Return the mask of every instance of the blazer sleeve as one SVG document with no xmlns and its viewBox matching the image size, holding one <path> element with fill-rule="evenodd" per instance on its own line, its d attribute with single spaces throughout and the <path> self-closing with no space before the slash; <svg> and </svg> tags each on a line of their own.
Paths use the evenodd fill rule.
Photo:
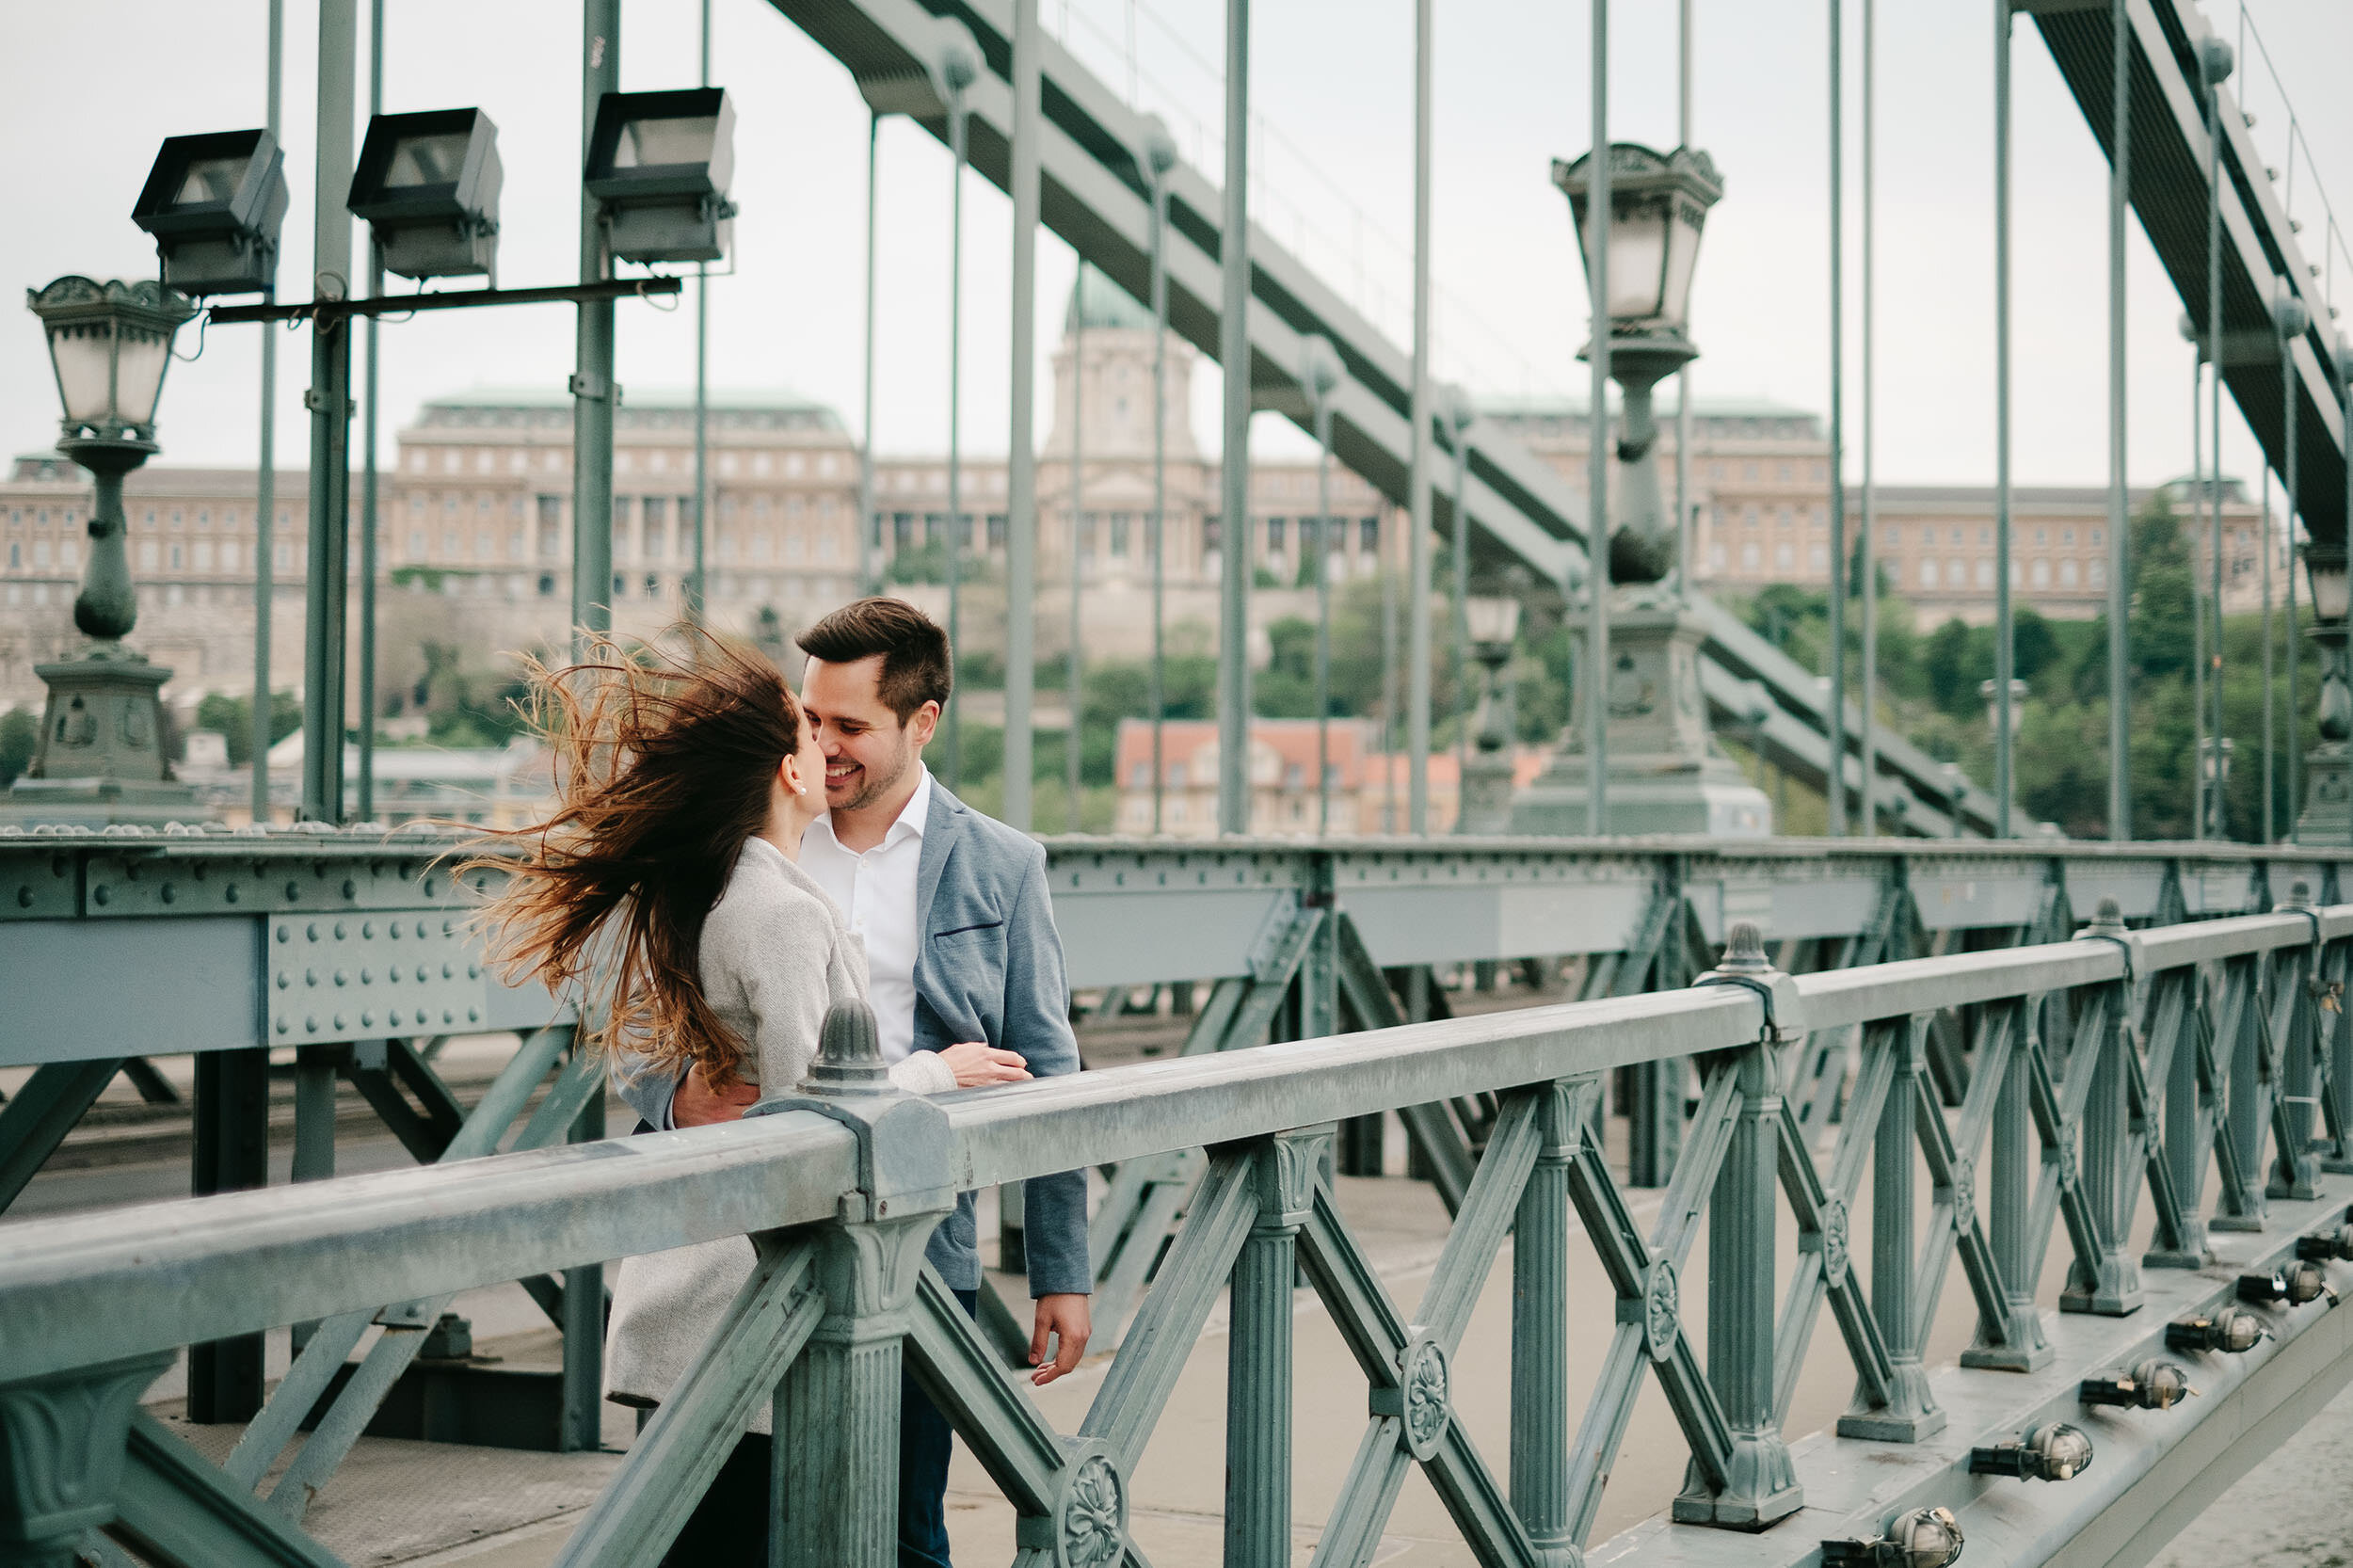
<svg viewBox="0 0 2353 1568">
<path fill-rule="evenodd" d="M 683 1073 L 678 1070 L 654 1067 L 644 1058 L 625 1050 L 616 1053 L 613 1062 L 613 1079 L 618 1094 L 652 1130 L 672 1130 L 671 1105 Z"/>
<path fill-rule="evenodd" d="M 1007 920 L 1007 952 L 1003 1044 L 1021 1054 L 1033 1076 L 1042 1078 L 1078 1072 L 1081 1064 L 1068 1017 L 1069 1000 L 1063 949 L 1053 921 L 1042 847 L 1031 844 Z M 1092 1268 L 1088 1250 L 1085 1174 L 1082 1170 L 1032 1178 L 1024 1183 L 1025 1242 L 1032 1296 L 1092 1292 Z"/>
</svg>

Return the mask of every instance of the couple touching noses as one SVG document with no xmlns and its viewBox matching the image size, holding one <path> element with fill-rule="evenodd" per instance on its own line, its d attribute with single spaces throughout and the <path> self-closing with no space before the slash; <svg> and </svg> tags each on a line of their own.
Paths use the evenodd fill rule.
<svg viewBox="0 0 2353 1568">
<path fill-rule="evenodd" d="M 509 971 L 560 983 L 584 978 L 596 934 L 611 920 L 620 938 L 607 1042 L 624 1042 L 620 1093 L 654 1130 L 735 1119 L 764 1095 L 789 1093 L 808 1072 L 824 1013 L 836 1000 L 867 1000 L 894 1083 L 924 1095 L 1079 1071 L 1060 942 L 1051 919 L 1042 845 L 965 806 L 932 777 L 921 760 L 953 680 L 945 633 L 911 604 L 877 597 L 840 607 L 795 638 L 808 657 L 797 697 L 760 655 L 698 633 L 696 659 L 668 666 L 623 657 L 533 678 L 542 728 L 559 753 L 559 808 L 550 822 L 514 835 L 528 850 L 490 913 Z M 750 1269 L 750 1244 L 739 1238 L 625 1261 L 616 1290 L 608 1359 L 609 1398 L 645 1407 L 668 1395 Z M 1033 1307 L 1032 1382 L 1045 1384 L 1075 1368 L 1091 1334 L 1084 1173 L 1076 1171 L 1025 1184 L 1027 1264 Z M 770 1439 L 764 1406 L 664 1561 L 764 1563 Z M 911 1380 L 902 1379 L 900 1536 L 901 1568 L 949 1568 L 944 1502 L 952 1429 Z M 981 1282 L 973 1197 L 966 1192 L 930 1239 L 925 1257 L 971 1313 Z"/>
</svg>

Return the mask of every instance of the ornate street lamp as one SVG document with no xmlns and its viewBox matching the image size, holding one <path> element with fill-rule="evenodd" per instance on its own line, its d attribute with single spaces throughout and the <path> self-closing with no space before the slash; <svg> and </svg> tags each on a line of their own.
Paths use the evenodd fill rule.
<svg viewBox="0 0 2353 1568">
<path fill-rule="evenodd" d="M 2306 795 L 2297 835 L 2298 842 L 2329 845 L 2353 843 L 2353 687 L 2348 686 L 2346 664 L 2348 600 L 2353 598 L 2353 584 L 2348 584 L 2346 545 L 2313 540 L 2304 547 L 2305 565 L 2313 596 L 2313 624 L 2309 633 L 2321 651 L 2322 682 L 2318 704 L 2319 743 L 2307 757 Z"/>
<path fill-rule="evenodd" d="M 1707 153 L 1685 147 L 1664 153 L 1635 143 L 1608 147 L 1608 318 L 1592 328 L 1607 335 L 1608 370 L 1623 391 L 1623 426 L 1616 445 L 1615 526 L 1607 542 L 1609 601 L 1604 680 L 1579 682 L 1564 747 L 1513 806 L 1512 826 L 1526 833 L 1586 832 L 1589 796 L 1585 708 L 1598 687 L 1606 703 L 1605 831 L 1611 833 L 1692 833 L 1737 837 L 1769 835 L 1773 817 L 1767 797 L 1714 743 L 1699 681 L 1698 653 L 1707 629 L 1678 592 L 1665 584 L 1676 567 L 1677 531 L 1657 472 L 1653 388 L 1698 355 L 1688 335 L 1689 289 L 1705 216 L 1724 187 Z M 1568 197 L 1587 273 L 1593 155 L 1552 165 L 1552 183 Z M 1589 417 L 1606 421 L 1609 409 L 1595 407 Z"/>
<path fill-rule="evenodd" d="M 90 641 L 78 656 L 36 666 L 49 692 L 36 758 L 13 788 L 6 815 L 20 820 L 93 824 L 162 821 L 189 814 L 194 791 L 172 780 L 162 748 L 159 690 L 171 674 L 121 644 L 136 622 L 136 598 L 129 571 L 121 498 L 124 477 L 159 449 L 153 439 L 155 412 L 177 329 L 196 312 L 187 299 L 157 281 L 100 281 L 72 275 L 28 294 L 28 306 L 43 323 L 64 412 L 59 449 L 92 474 L 94 489 L 82 585 L 73 604 L 74 624 Z"/>
<path fill-rule="evenodd" d="M 1675 531 L 1661 494 L 1655 459 L 1657 431 L 1652 411 L 1655 384 L 1698 356 L 1688 336 L 1689 289 L 1706 214 L 1723 193 L 1723 184 L 1707 153 L 1686 147 L 1663 153 L 1639 144 L 1616 143 L 1609 148 L 1609 372 L 1625 393 L 1616 528 L 1610 542 L 1610 580 L 1615 584 L 1649 584 L 1662 580 L 1674 567 Z M 1570 200 L 1581 257 L 1587 241 L 1592 155 L 1568 163 L 1554 161 L 1551 180 Z"/>
<path fill-rule="evenodd" d="M 1462 607 L 1469 651 L 1482 671 L 1473 747 L 1463 763 L 1457 833 L 1500 835 L 1511 828 L 1513 767 L 1510 750 L 1511 737 L 1501 690 L 1501 672 L 1512 657 L 1521 611 L 1519 600 L 1506 595 L 1464 597 Z"/>
</svg>

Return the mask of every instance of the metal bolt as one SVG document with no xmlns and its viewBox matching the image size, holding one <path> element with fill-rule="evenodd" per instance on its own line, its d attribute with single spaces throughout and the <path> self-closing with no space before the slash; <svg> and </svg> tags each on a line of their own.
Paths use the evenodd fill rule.
<svg viewBox="0 0 2353 1568">
<path fill-rule="evenodd" d="M 159 890 L 159 896 L 162 903 L 168 904 L 176 902 L 176 893 L 175 885 L 167 882 Z"/>
<path fill-rule="evenodd" d="M 108 904 L 111 899 L 110 888 L 104 885 L 101 884 L 93 887 L 91 896 L 94 903 L 101 905 Z"/>
</svg>

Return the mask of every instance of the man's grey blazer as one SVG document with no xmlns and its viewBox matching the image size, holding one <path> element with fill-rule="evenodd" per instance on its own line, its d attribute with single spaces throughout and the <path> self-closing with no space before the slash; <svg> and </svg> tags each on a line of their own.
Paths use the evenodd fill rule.
<svg viewBox="0 0 2353 1568">
<path fill-rule="evenodd" d="M 968 808 L 934 779 L 918 872 L 918 919 L 923 937 L 916 967 L 915 1049 L 935 1051 L 968 1039 L 1017 1051 L 1039 1078 L 1079 1071 L 1080 1061 L 1069 1021 L 1063 951 L 1052 918 L 1043 846 L 1025 835 Z M 1092 1291 L 1083 1171 L 1031 1179 L 1024 1184 L 1027 1272 L 1032 1296 Z M 981 1280 L 973 1194 L 967 1192 L 931 1238 L 926 1256 L 952 1288 L 975 1290 Z M 652 1071 L 625 1080 L 619 1092 L 651 1125 L 664 1126 L 680 1075 Z"/>
</svg>

